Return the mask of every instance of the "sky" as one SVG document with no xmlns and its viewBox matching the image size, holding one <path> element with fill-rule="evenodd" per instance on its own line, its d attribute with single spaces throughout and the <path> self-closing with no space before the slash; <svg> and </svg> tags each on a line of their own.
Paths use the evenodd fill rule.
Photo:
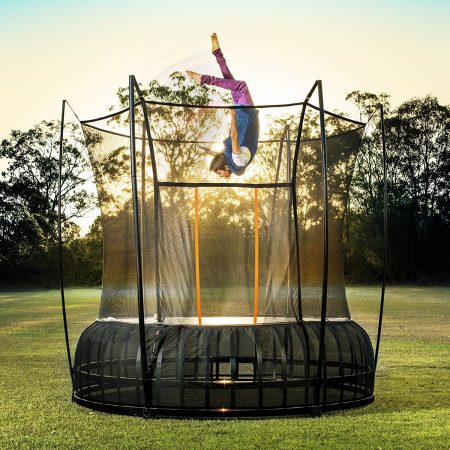
<svg viewBox="0 0 450 450">
<path fill-rule="evenodd" d="M 256 104 L 302 101 L 316 79 L 323 80 L 325 109 L 342 111 L 356 117 L 355 107 L 345 101 L 346 94 L 356 89 L 377 93 L 389 93 L 394 107 L 415 96 L 435 95 L 442 104 L 450 104 L 450 0 L 314 0 L 227 0 L 222 2 L 201 0 L 177 1 L 161 0 L 0 0 L 0 40 L 1 44 L 0 97 L 0 139 L 7 138 L 11 129 L 26 130 L 42 120 L 59 119 L 62 99 L 67 99 L 82 120 L 103 115 L 116 103 L 116 89 L 128 85 L 128 74 L 134 74 L 139 82 L 146 84 L 153 79 L 164 81 L 172 71 L 190 69 L 219 76 L 218 69 L 210 52 L 210 34 L 216 31 L 234 77 L 247 81 Z M 0 169 L 6 163 L 0 160 Z"/>
<path fill-rule="evenodd" d="M 442 104 L 450 104 L 450 1 L 444 0 L 373 0 L 309 1 L 301 0 L 230 0 L 219 2 L 199 0 L 182 1 L 64 0 L 0 0 L 1 83 L 0 138 L 6 138 L 11 129 L 27 129 L 43 119 L 59 118 L 62 99 L 67 99 L 82 119 L 103 115 L 115 102 L 117 87 L 128 85 L 128 74 L 134 74 L 142 84 L 156 78 L 163 81 L 171 71 L 189 69 L 218 75 L 218 70 L 210 53 L 210 33 L 217 32 L 230 67 L 237 78 L 245 79 L 250 87 L 256 104 L 301 101 L 316 79 L 323 79 L 325 107 L 352 113 L 352 106 L 345 101 L 345 94 L 356 89 L 391 94 L 394 106 L 414 96 L 435 95 Z"/>
</svg>

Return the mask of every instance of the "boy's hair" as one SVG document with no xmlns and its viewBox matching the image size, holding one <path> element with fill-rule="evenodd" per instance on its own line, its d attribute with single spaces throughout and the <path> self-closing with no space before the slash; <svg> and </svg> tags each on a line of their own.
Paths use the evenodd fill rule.
<svg viewBox="0 0 450 450">
<path fill-rule="evenodd" d="M 219 155 L 214 156 L 210 164 L 209 170 L 217 173 L 218 170 L 225 170 L 225 166 L 227 165 L 226 158 L 224 153 L 217 154 Z"/>
</svg>

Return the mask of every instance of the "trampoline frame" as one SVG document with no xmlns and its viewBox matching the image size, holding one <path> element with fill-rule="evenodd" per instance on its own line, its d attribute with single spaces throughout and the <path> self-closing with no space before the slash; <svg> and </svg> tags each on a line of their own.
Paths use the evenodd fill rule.
<svg viewBox="0 0 450 450">
<path fill-rule="evenodd" d="M 60 284 L 61 302 L 67 358 L 72 385 L 72 398 L 77 403 L 98 410 L 152 417 L 160 415 L 180 416 L 180 409 L 164 409 L 152 407 L 152 397 L 151 379 L 149 375 L 147 355 L 142 272 L 142 253 L 136 166 L 135 97 L 136 92 L 144 115 L 144 123 L 149 145 L 153 179 L 154 201 L 154 239 L 157 318 L 161 323 L 160 283 L 159 276 L 159 220 L 158 215 L 160 195 L 159 186 L 176 186 L 191 187 L 195 189 L 196 221 L 195 227 L 196 243 L 195 247 L 197 296 L 199 326 L 201 326 L 201 310 L 198 266 L 198 188 L 207 186 L 222 187 L 242 187 L 255 189 L 255 224 L 258 219 L 257 207 L 258 203 L 257 188 L 270 187 L 289 187 L 294 219 L 294 229 L 297 264 L 298 311 L 299 323 L 302 323 L 301 276 L 296 181 L 297 166 L 306 108 L 310 107 L 319 111 L 322 164 L 323 242 L 323 268 L 319 344 L 319 353 L 317 363 L 317 376 L 314 382 L 314 404 L 306 407 L 263 409 L 257 411 L 244 409 L 224 411 L 222 416 L 288 415 L 309 413 L 314 416 L 320 416 L 322 412 L 362 405 L 372 402 L 374 397 L 333 404 L 323 404 L 319 396 L 324 382 L 323 367 L 324 363 L 328 282 L 328 224 L 329 220 L 327 148 L 324 113 L 362 126 L 366 124 L 346 118 L 324 110 L 322 81 L 317 79 L 303 102 L 277 105 L 259 105 L 251 108 L 263 108 L 300 105 L 302 106 L 295 146 L 291 181 L 286 183 L 249 184 L 243 183 L 193 183 L 159 182 L 158 178 L 155 155 L 148 114 L 147 104 L 187 107 L 224 109 L 249 108 L 244 106 L 230 106 L 188 105 L 145 100 L 134 75 L 129 75 L 129 106 L 118 113 L 129 111 L 131 180 L 133 207 L 134 233 L 136 257 L 140 357 L 145 403 L 143 407 L 101 403 L 78 397 L 75 392 L 74 368 L 70 349 L 64 289 L 62 242 L 62 206 L 61 191 L 65 110 L 66 104 L 80 120 L 66 100 L 62 100 L 61 122 L 59 152 L 58 195 L 58 228 Z M 383 195 L 384 217 L 383 248 L 383 272 L 375 356 L 375 372 L 377 365 L 381 336 L 385 294 L 387 255 L 387 168 L 384 117 L 383 105 L 379 104 L 383 154 Z M 183 409 L 182 416 L 218 416 L 217 412 L 199 409 Z M 320 107 L 310 105 L 309 101 L 317 89 Z M 85 124 L 105 119 L 117 114 L 117 112 L 95 119 L 79 122 Z M 255 272 L 257 269 L 257 248 L 255 248 Z M 257 304 L 257 293 L 255 292 L 255 304 Z M 255 273 L 255 286 L 258 280 Z M 255 239 L 257 245 L 257 233 Z"/>
</svg>

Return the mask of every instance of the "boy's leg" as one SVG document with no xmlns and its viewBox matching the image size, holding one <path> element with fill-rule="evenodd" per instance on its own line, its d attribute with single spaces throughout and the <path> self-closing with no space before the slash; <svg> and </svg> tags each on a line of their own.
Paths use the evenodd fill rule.
<svg viewBox="0 0 450 450">
<path fill-rule="evenodd" d="M 201 79 L 200 84 L 204 84 L 216 86 L 225 89 L 230 90 L 232 95 L 233 101 L 236 104 L 247 106 L 252 106 L 253 102 L 249 90 L 245 81 L 237 80 L 226 78 L 220 78 L 208 75 L 201 75 Z"/>
<path fill-rule="evenodd" d="M 212 53 L 215 55 L 217 63 L 218 63 L 224 78 L 229 79 L 234 79 L 234 78 L 229 69 L 226 63 L 226 61 L 220 48 L 218 48 Z"/>
<path fill-rule="evenodd" d="M 235 80 L 228 67 L 222 51 L 221 51 L 216 33 L 211 34 L 212 44 L 212 51 L 221 70 L 223 78 L 206 75 L 202 75 L 200 78 L 200 84 L 205 84 L 217 86 L 224 89 L 230 90 L 231 92 L 234 103 L 247 106 L 253 106 L 253 101 L 249 91 L 247 85 L 244 81 Z"/>
</svg>

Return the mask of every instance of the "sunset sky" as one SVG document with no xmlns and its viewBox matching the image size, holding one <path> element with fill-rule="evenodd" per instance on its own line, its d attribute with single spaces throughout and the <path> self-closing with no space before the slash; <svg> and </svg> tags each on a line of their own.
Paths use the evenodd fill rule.
<svg viewBox="0 0 450 450">
<path fill-rule="evenodd" d="M 82 119 L 102 115 L 115 101 L 117 87 L 127 85 L 128 75 L 133 73 L 142 84 L 156 78 L 164 81 L 170 72 L 190 68 L 204 73 L 219 74 L 210 52 L 210 32 L 217 32 L 230 66 L 236 77 L 248 81 L 256 104 L 300 101 L 316 79 L 323 79 L 326 109 L 341 109 L 351 114 L 356 112 L 345 101 L 345 94 L 355 89 L 391 93 L 394 106 L 414 96 L 435 95 L 442 104 L 450 104 L 450 1 L 444 0 L 371 0 L 314 1 L 294 0 L 229 0 L 222 2 L 199 0 L 182 1 L 68 0 L 0 0 L 0 38 L 2 50 L 0 94 L 0 138 L 6 138 L 11 129 L 26 129 L 43 119 L 59 118 L 61 99 L 67 98 Z"/>
</svg>

